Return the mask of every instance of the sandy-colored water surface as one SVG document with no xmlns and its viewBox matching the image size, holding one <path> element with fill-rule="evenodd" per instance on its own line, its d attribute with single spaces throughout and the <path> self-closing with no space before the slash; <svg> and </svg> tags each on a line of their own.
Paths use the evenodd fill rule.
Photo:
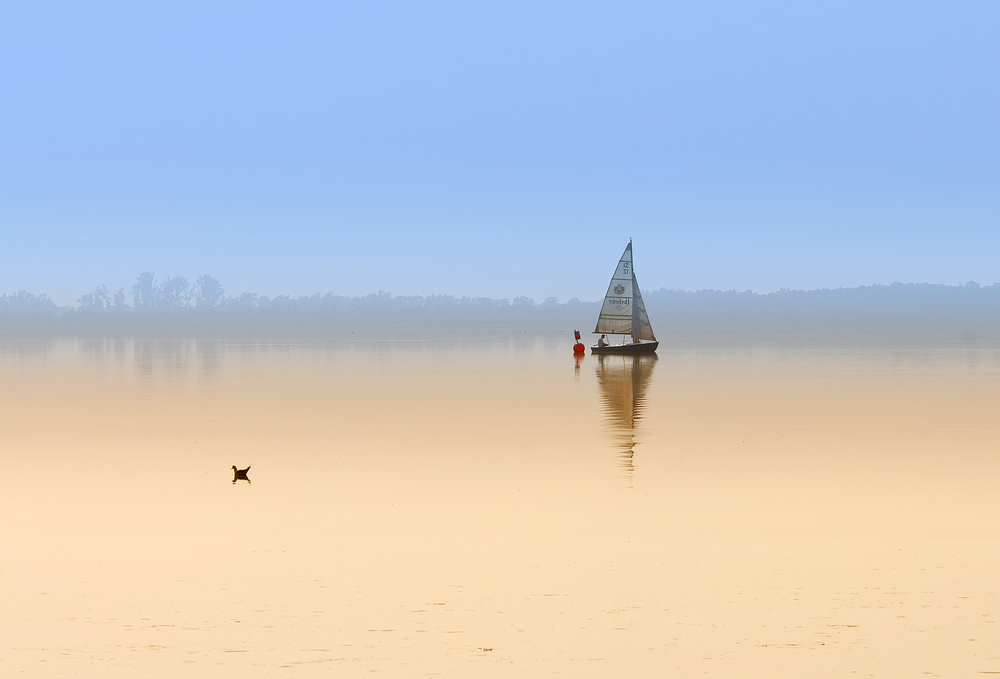
<svg viewBox="0 0 1000 679">
<path fill-rule="evenodd" d="M 985 348 L 661 349 L 658 360 L 572 358 L 565 342 L 343 342 L 65 339 L 3 342 L 0 355 L 0 676 L 397 676 L 967 676 L 1000 673 L 1000 493 L 1000 351 Z M 231 465 L 250 466 L 249 480 L 234 484 Z"/>
</svg>

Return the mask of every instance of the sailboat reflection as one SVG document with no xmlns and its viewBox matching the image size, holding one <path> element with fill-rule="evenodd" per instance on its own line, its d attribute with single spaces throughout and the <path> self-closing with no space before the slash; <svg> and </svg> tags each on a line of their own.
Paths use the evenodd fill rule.
<svg viewBox="0 0 1000 679">
<path fill-rule="evenodd" d="M 605 407 L 607 419 L 612 429 L 618 450 L 619 463 L 630 478 L 633 471 L 633 460 L 636 430 L 641 419 L 641 411 L 645 404 L 645 395 L 657 357 L 654 353 L 637 355 L 598 355 L 597 377 Z"/>
</svg>

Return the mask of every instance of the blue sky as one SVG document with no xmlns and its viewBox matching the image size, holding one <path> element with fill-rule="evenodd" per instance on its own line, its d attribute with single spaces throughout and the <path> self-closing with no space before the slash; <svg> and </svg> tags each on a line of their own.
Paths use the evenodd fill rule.
<svg viewBox="0 0 1000 679">
<path fill-rule="evenodd" d="M 216 275 L 231 293 L 435 294 L 599 299 L 629 236 L 634 240 L 637 274 L 642 288 L 805 289 L 893 282 L 1000 282 L 1000 3 L 875 2 L 607 2 L 124 3 L 8 2 L 0 6 L 0 293 L 26 289 L 68 304 L 97 285 L 129 287 L 138 273 Z"/>
</svg>

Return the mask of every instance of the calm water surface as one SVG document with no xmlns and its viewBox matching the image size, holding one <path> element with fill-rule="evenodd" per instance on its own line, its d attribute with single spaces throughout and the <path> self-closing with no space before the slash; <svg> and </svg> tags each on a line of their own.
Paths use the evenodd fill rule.
<svg viewBox="0 0 1000 679">
<path fill-rule="evenodd" d="M 1000 351 L 951 348 L 793 350 L 739 347 L 661 350 L 656 360 L 572 358 L 566 342 L 321 342 L 67 339 L 0 343 L 0 675 L 33 676 L 384 676 L 967 676 L 1000 673 L 1000 533 L 1000 411 Z M 232 465 L 251 468 L 248 481 L 233 482 Z"/>
</svg>

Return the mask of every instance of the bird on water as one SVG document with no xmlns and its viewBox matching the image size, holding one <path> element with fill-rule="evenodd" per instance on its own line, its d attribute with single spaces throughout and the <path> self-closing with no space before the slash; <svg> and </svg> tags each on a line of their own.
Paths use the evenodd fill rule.
<svg viewBox="0 0 1000 679">
<path fill-rule="evenodd" d="M 234 485 L 238 479 L 247 480 L 249 484 L 250 481 L 247 475 L 248 471 L 250 470 L 250 466 L 244 469 L 240 470 L 234 464 L 232 467 L 234 473 L 234 477 L 233 481 Z"/>
</svg>

